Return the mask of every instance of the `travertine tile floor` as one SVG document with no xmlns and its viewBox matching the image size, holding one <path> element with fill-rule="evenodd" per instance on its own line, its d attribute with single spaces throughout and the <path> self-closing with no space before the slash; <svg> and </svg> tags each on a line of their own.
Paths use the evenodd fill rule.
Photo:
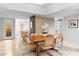
<svg viewBox="0 0 79 59">
<path fill-rule="evenodd" d="M 76 48 L 70 48 L 65 46 L 64 48 L 63 46 L 63 55 L 66 56 L 79 56 L 79 47 L 78 49 Z"/>
<path fill-rule="evenodd" d="M 0 56 L 3 56 L 14 55 L 14 40 L 2 40 L 4 41 L 0 41 Z"/>
<path fill-rule="evenodd" d="M 23 47 L 23 45 L 19 45 L 19 47 L 17 47 L 17 50 L 15 46 L 18 46 L 15 44 L 15 40 L 3 40 L 3 41 L 0 41 L 0 56 L 35 56 L 35 53 L 34 52 L 31 52 L 29 50 L 28 48 Z M 78 49 L 77 50 L 76 49 L 69 49 L 70 48 L 64 47 L 62 48 L 62 50 L 59 51 L 60 53 L 57 52 L 52 50 L 47 50 L 47 51 L 40 52 L 40 54 L 39 54 L 40 56 L 51 56 L 52 55 L 52 56 L 79 56 L 79 50 Z M 61 52 L 63 55 L 60 54 Z M 30 52 L 30 53 L 27 53 L 27 52 Z M 21 49 L 20 48 L 21 48 Z M 27 53 L 27 54 L 26 53 Z"/>
</svg>

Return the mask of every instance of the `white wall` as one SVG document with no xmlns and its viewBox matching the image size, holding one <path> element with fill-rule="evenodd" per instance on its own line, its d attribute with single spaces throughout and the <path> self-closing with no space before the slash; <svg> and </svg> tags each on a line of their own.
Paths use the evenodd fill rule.
<svg viewBox="0 0 79 59">
<path fill-rule="evenodd" d="M 64 45 L 66 45 L 72 47 L 79 48 L 79 16 L 78 15 L 76 16 L 77 15 L 73 16 L 65 17 L 63 20 L 62 28 L 62 32 L 64 37 Z M 78 28 L 69 28 L 68 25 L 68 21 L 71 20 L 76 20 L 74 19 L 78 19 Z"/>
<path fill-rule="evenodd" d="M 3 34 L 2 29 L 3 31 L 3 20 L 4 19 L 0 18 L 0 40 L 4 39 L 3 38 Z"/>
</svg>

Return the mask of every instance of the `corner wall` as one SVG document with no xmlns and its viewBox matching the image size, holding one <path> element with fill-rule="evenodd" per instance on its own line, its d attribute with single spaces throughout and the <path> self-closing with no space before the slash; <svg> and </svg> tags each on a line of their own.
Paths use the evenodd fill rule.
<svg viewBox="0 0 79 59">
<path fill-rule="evenodd" d="M 76 16 L 72 16 L 66 17 L 64 18 L 62 24 L 63 22 L 62 27 L 62 31 L 64 38 L 64 45 L 72 47 L 79 48 L 79 16 L 78 16 L 74 15 Z M 69 28 L 68 25 L 68 21 L 71 20 L 76 20 L 74 19 L 78 19 L 78 28 Z"/>
</svg>

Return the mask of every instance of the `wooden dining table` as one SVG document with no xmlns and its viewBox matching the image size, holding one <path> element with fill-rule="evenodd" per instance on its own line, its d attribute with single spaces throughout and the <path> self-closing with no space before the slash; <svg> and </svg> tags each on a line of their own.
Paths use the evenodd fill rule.
<svg viewBox="0 0 79 59">
<path fill-rule="evenodd" d="M 34 35 L 32 36 L 32 40 L 36 45 L 36 56 L 39 56 L 39 42 L 42 42 L 46 40 L 44 38 L 43 40 L 43 35 Z"/>
<path fill-rule="evenodd" d="M 48 39 L 47 35 L 43 36 L 45 35 L 32 35 L 31 38 L 32 36 L 32 40 L 36 45 L 36 56 L 39 56 L 39 42 L 43 42 L 47 39 Z"/>
</svg>

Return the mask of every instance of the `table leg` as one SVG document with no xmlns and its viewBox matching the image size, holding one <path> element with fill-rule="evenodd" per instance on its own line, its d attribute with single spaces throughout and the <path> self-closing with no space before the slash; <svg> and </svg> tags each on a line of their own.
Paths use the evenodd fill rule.
<svg viewBox="0 0 79 59">
<path fill-rule="evenodd" d="M 38 42 L 36 42 L 36 56 L 40 55 L 39 54 L 38 47 Z"/>
</svg>

